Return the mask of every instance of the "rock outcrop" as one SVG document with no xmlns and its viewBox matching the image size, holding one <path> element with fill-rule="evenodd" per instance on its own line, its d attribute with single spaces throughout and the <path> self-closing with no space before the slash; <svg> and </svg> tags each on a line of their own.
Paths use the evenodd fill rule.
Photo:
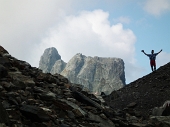
<svg viewBox="0 0 170 127">
<path fill-rule="evenodd" d="M 92 57 L 87 57 L 79 53 L 80 54 L 76 54 L 67 64 L 65 68 L 60 74 L 68 78 L 72 83 L 81 84 L 85 87 L 87 88 L 94 93 L 99 94 L 102 92 L 108 94 L 114 90 L 117 90 L 121 88 L 125 85 L 125 81 L 124 64 L 123 60 L 119 58 L 112 58 Z"/>
<path fill-rule="evenodd" d="M 59 73 L 59 74 L 63 71 L 66 66 L 66 63 L 62 60 L 57 60 L 53 66 L 50 72 L 52 74 L 54 74 Z"/>
<path fill-rule="evenodd" d="M 61 59 L 61 56 L 59 55 L 57 50 L 55 49 L 57 48 L 52 47 L 51 48 L 47 48 L 44 52 L 40 59 L 39 65 L 39 69 L 43 70 L 44 73 L 46 73 L 50 72 L 56 61 Z"/>
</svg>

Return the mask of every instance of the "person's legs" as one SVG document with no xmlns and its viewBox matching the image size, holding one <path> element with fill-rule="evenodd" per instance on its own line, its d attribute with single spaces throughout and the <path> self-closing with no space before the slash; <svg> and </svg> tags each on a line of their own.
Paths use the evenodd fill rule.
<svg viewBox="0 0 170 127">
<path fill-rule="evenodd" d="M 153 66 L 151 64 L 151 69 L 153 72 Z"/>
<path fill-rule="evenodd" d="M 156 64 L 155 60 L 153 61 L 154 71 L 156 70 Z"/>
<path fill-rule="evenodd" d="M 154 70 L 155 72 L 156 68 L 155 60 L 150 60 L 150 65 L 153 72 Z"/>
</svg>

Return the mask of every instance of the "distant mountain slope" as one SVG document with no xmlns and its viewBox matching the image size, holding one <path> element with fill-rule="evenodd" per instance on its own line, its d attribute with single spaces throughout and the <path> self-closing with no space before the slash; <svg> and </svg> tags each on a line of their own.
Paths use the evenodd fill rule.
<svg viewBox="0 0 170 127">
<path fill-rule="evenodd" d="M 150 109 L 154 108 L 155 107 L 161 106 L 166 100 L 170 100 L 170 63 L 167 63 L 167 64 L 161 67 L 157 70 L 133 82 L 121 89 L 117 91 L 112 92 L 110 95 L 105 98 L 105 99 L 108 103 L 111 106 L 115 109 L 122 109 L 126 107 L 129 103 L 133 102 L 137 103 L 138 107 L 137 105 L 136 110 L 140 110 L 143 114 L 147 115 L 150 113 Z"/>
</svg>

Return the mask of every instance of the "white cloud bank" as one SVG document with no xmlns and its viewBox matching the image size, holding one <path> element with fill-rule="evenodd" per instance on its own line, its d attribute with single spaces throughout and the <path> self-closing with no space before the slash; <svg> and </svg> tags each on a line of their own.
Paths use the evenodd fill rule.
<svg viewBox="0 0 170 127">
<path fill-rule="evenodd" d="M 146 0 L 146 2 L 144 6 L 144 9 L 149 13 L 155 16 L 159 16 L 163 13 L 167 11 L 170 11 L 170 0 Z"/>
<path fill-rule="evenodd" d="M 137 70 L 135 66 L 135 57 L 134 59 L 135 51 L 135 44 L 136 38 L 133 32 L 129 29 L 124 29 L 122 24 L 120 23 L 112 25 L 110 23 L 108 19 L 109 18 L 109 14 L 108 13 L 101 10 L 95 10 L 91 12 L 89 11 L 84 11 L 80 13 L 81 14 L 75 16 L 75 15 L 68 16 L 59 23 L 51 30 L 48 38 L 44 38 L 42 45 L 43 48 L 45 44 L 47 48 L 52 46 L 57 48 L 64 61 L 65 59 L 66 63 L 70 59 L 77 53 L 81 53 L 87 56 L 111 57 L 116 57 L 121 58 L 123 59 L 125 63 L 126 77 L 130 78 L 137 75 Z M 132 68 L 133 66 L 134 70 Z"/>
<path fill-rule="evenodd" d="M 9 51 L 9 53 L 18 58 L 27 61 L 33 65 L 35 66 L 39 58 L 36 58 L 41 54 L 37 54 L 41 52 L 39 48 L 39 44 L 41 43 L 41 39 L 45 36 L 46 36 L 46 33 L 51 26 L 52 28 L 54 24 L 64 16 L 66 12 L 71 10 L 69 7 L 71 0 L 70 1 L 66 0 L 33 0 L 17 0 L 13 1 L 5 0 L 0 0 L 0 45 L 1 45 Z"/>
<path fill-rule="evenodd" d="M 114 25 L 110 25 L 110 23 L 108 20 L 109 15 L 108 13 L 101 10 L 96 10 L 91 12 L 89 11 L 84 11 L 79 14 L 80 15 L 74 16 L 67 16 L 62 22 L 58 23 L 56 27 L 55 27 L 51 30 L 48 38 L 45 38 L 42 45 L 46 44 L 48 46 L 53 46 L 57 48 L 62 55 L 65 60 L 67 61 L 74 55 L 78 52 L 81 52 L 86 55 L 91 55 L 95 56 L 96 55 L 100 56 L 117 57 L 123 58 L 128 61 L 132 61 L 129 63 L 134 63 L 134 54 L 135 50 L 134 46 L 136 39 L 135 35 L 133 33 L 130 29 L 124 29 L 122 24 L 119 23 Z"/>
<path fill-rule="evenodd" d="M 122 16 L 116 19 L 113 19 L 114 22 L 117 22 L 125 24 L 129 24 L 131 21 L 132 20 L 128 17 Z"/>
</svg>

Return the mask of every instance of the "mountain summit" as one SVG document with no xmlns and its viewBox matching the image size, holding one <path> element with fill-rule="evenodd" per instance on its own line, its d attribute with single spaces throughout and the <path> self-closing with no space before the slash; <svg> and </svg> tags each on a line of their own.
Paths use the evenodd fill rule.
<svg viewBox="0 0 170 127">
<path fill-rule="evenodd" d="M 41 57 L 39 64 L 39 68 L 45 72 L 45 73 L 50 72 L 56 61 L 61 59 L 61 57 L 58 53 L 57 49 L 53 47 L 49 48 L 45 49 L 45 50 L 42 56 Z"/>
</svg>

